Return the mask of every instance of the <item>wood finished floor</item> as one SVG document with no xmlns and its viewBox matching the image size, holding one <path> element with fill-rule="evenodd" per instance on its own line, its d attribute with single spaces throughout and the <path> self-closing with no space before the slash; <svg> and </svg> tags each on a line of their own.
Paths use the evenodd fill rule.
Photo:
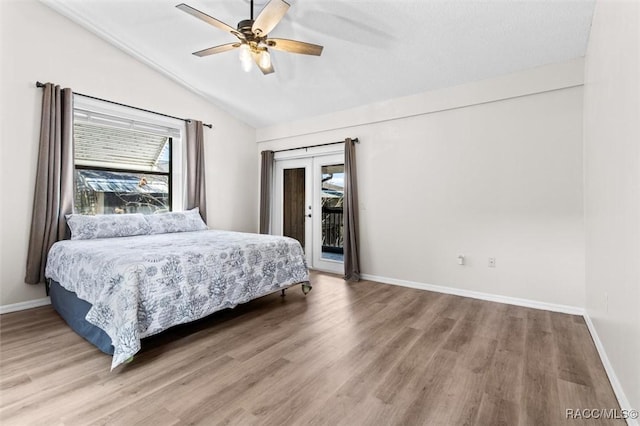
<svg viewBox="0 0 640 426">
<path fill-rule="evenodd" d="M 583 319 L 573 316 L 363 281 L 349 285 L 334 275 L 312 274 L 313 290 L 306 298 L 298 287 L 289 290 L 285 299 L 274 294 L 187 326 L 182 326 L 143 341 L 143 351 L 129 364 L 110 373 L 110 359 L 70 330 L 50 306 L 0 316 L 0 422 L 4 425 L 148 424 L 156 426 L 177 424 L 234 425 L 338 424 L 351 425 L 578 425 L 582 421 L 565 419 L 566 408 L 619 408 Z M 621 421 L 590 420 L 588 424 L 625 424 Z"/>
</svg>

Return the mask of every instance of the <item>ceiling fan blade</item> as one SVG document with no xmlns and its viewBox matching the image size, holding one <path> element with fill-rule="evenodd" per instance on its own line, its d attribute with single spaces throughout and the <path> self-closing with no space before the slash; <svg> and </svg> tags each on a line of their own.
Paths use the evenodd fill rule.
<svg viewBox="0 0 640 426">
<path fill-rule="evenodd" d="M 183 3 L 180 4 L 175 7 L 207 23 L 224 31 L 229 32 L 238 37 L 244 39 L 244 36 L 240 33 L 234 28 L 225 23 L 214 18 L 202 12 Z"/>
<path fill-rule="evenodd" d="M 261 37 L 263 37 L 269 33 L 279 23 L 286 13 L 290 6 L 288 3 L 283 0 L 271 0 L 260 13 L 252 26 L 253 33 Z"/>
<path fill-rule="evenodd" d="M 193 55 L 201 57 L 207 56 L 228 51 L 237 48 L 241 46 L 241 43 L 229 43 L 222 45 L 216 46 L 201 50 L 193 53 Z"/>
<path fill-rule="evenodd" d="M 264 75 L 267 75 L 272 73 L 275 71 L 273 65 L 270 60 L 268 66 L 265 66 L 265 65 L 261 63 L 261 54 L 253 51 L 251 53 L 254 60 L 259 69 L 261 70 Z M 268 53 L 266 50 L 264 52 Z"/>
<path fill-rule="evenodd" d="M 267 45 L 271 48 L 288 52 L 309 55 L 320 56 L 323 50 L 323 46 L 313 44 L 294 40 L 273 38 L 267 40 Z"/>
</svg>

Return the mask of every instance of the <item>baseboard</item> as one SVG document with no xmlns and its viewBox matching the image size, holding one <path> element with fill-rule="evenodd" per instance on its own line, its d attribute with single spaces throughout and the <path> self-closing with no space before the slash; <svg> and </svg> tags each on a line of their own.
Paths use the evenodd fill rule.
<svg viewBox="0 0 640 426">
<path fill-rule="evenodd" d="M 362 274 L 360 278 L 364 279 L 394 285 L 430 291 L 455 295 L 477 299 L 507 304 L 531 308 L 583 316 L 585 312 L 584 308 L 566 305 L 556 304 L 532 300 L 499 295 L 456 288 L 396 279 L 366 274 Z"/>
<path fill-rule="evenodd" d="M 43 298 L 22 302 L 6 305 L 0 305 L 0 314 L 2 314 L 19 311 L 43 306 L 51 304 L 50 298 L 48 297 Z"/>
<path fill-rule="evenodd" d="M 583 316 L 588 328 L 601 360 L 621 409 L 626 410 L 639 409 L 640 407 L 632 407 L 629 402 L 605 351 L 604 346 L 600 339 L 593 323 L 587 312 Z M 638 419 L 629 419 L 626 419 L 628 426 L 640 426 Z"/>
<path fill-rule="evenodd" d="M 495 302 L 551 311 L 583 316 L 587 317 L 583 308 L 524 299 L 505 296 L 450 287 L 416 282 L 366 274 L 362 274 L 360 278 L 382 283 L 418 289 L 467 297 Z M 0 306 L 0 314 L 14 312 L 47 305 L 51 303 L 49 297 Z"/>
</svg>

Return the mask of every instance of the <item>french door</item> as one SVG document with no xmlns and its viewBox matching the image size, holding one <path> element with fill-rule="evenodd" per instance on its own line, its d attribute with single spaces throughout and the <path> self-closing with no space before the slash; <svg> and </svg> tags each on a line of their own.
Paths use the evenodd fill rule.
<svg viewBox="0 0 640 426">
<path fill-rule="evenodd" d="M 284 235 L 297 239 L 303 246 L 308 263 L 311 268 L 340 274 L 344 272 L 343 261 L 343 216 L 342 212 L 344 184 L 344 155 L 340 154 L 327 154 L 310 157 L 276 160 L 275 166 L 272 232 L 276 235 Z"/>
<path fill-rule="evenodd" d="M 276 161 L 275 168 L 273 209 L 271 230 L 274 235 L 283 235 L 297 239 L 304 249 L 308 264 L 312 265 L 312 236 L 313 200 L 312 169 L 313 163 L 311 158 L 301 158 L 280 161 Z"/>
</svg>

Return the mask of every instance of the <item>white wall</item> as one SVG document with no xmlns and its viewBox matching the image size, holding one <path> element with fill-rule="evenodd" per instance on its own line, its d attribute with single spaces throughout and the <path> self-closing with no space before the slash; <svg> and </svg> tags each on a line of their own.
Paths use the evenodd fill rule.
<svg viewBox="0 0 640 426">
<path fill-rule="evenodd" d="M 361 262 L 363 274 L 436 285 L 583 308 L 584 304 L 584 259 L 582 137 L 582 94 L 583 62 L 579 59 L 567 63 L 367 106 L 299 122 L 257 130 L 260 149 L 279 149 L 341 140 L 347 137 L 358 137 L 361 142 L 357 147 L 361 224 Z M 467 266 L 457 266 L 457 254 L 466 255 Z M 497 268 L 488 268 L 488 257 L 497 258 Z"/>
<path fill-rule="evenodd" d="M 640 6 L 638 2 L 626 1 L 597 1 L 586 59 L 584 116 L 585 166 L 586 261 L 586 308 L 606 352 L 609 361 L 628 401 L 621 401 L 628 408 L 640 408 L 640 83 Z"/>
<path fill-rule="evenodd" d="M 205 130 L 207 174 L 208 219 L 210 227 L 256 232 L 257 206 L 255 129 L 243 123 L 92 34 L 38 2 L 32 1 L 0 1 L 2 77 L 1 144 L 1 167 L 2 191 L 0 195 L 1 237 L 0 306 L 44 297 L 44 287 L 25 285 L 23 281 L 34 187 L 42 91 L 34 86 L 36 81 L 53 82 L 80 92 L 176 116 L 196 118 L 215 125 L 215 130 Z"/>
</svg>

